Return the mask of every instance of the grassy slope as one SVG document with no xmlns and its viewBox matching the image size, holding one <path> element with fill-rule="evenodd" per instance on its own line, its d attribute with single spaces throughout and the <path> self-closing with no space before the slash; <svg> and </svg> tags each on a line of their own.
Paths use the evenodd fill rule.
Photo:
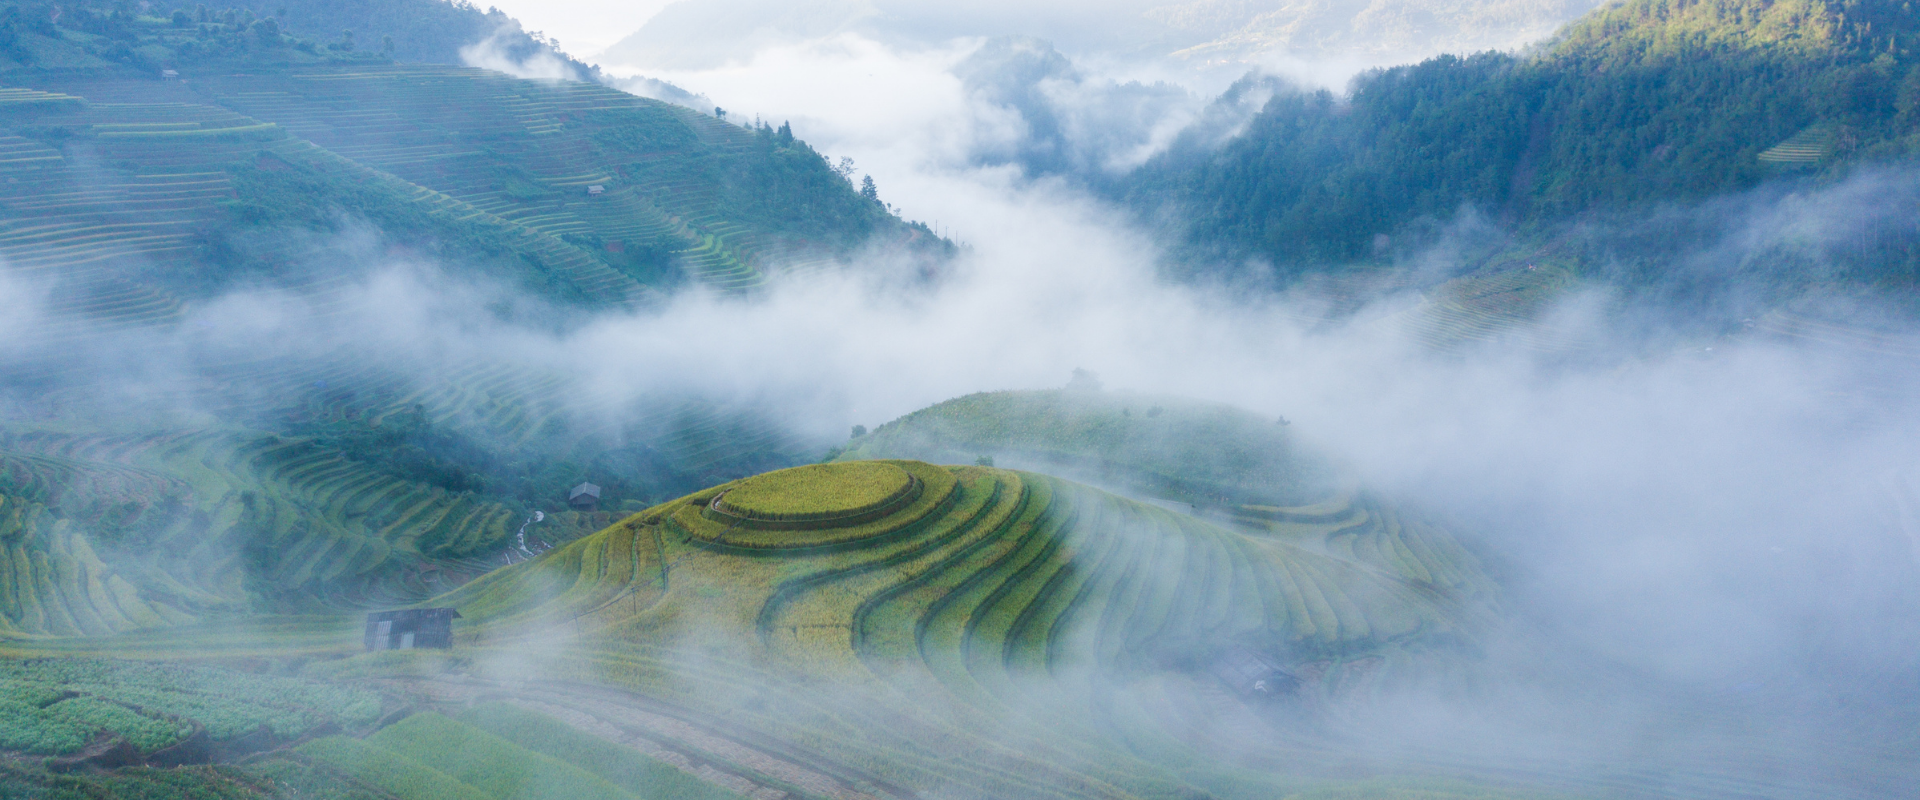
<svg viewBox="0 0 1920 800">
<path fill-rule="evenodd" d="M 802 466 L 776 472 L 745 481 L 727 493 L 725 504 L 761 518 L 780 518 L 784 516 L 859 511 L 874 508 L 905 489 L 909 478 L 904 472 L 888 465 L 866 462 L 862 463 Z"/>
<path fill-rule="evenodd" d="M 680 800 L 736 800 L 737 795 L 692 777 L 673 767 L 628 748 L 582 732 L 548 716 L 503 703 L 491 703 L 470 708 L 456 717 L 459 721 L 534 752 L 566 763 L 597 776 L 638 797 Z"/>
<path fill-rule="evenodd" d="M 1332 490 L 1330 467 L 1300 447 L 1284 425 L 1240 409 L 1171 396 L 1096 391 L 1050 390 L 980 393 L 947 401 L 888 423 L 846 444 L 838 459 L 912 458 L 944 463 L 970 463 L 985 455 L 1012 467 L 1025 464 L 1119 485 L 1151 496 L 1210 506 L 1235 503 L 1300 504 L 1320 499 Z"/>
</svg>

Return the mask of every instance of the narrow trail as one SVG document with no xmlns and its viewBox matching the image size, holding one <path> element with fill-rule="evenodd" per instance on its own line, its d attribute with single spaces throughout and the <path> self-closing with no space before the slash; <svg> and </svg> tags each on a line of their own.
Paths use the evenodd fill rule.
<svg viewBox="0 0 1920 800">
<path fill-rule="evenodd" d="M 438 677 L 433 679 L 389 682 L 390 687 L 423 695 L 436 705 L 465 707 L 485 702 L 503 702 L 553 717 L 581 731 L 623 745 L 671 765 L 692 776 L 756 800 L 783 800 L 798 797 L 838 800 L 912 800 L 914 795 L 905 789 L 872 790 L 872 782 L 835 774 L 843 770 L 824 768 L 781 748 L 751 744 L 725 726 L 693 722 L 696 714 L 656 700 L 611 689 L 566 683 L 519 684 L 460 677 Z M 781 786 L 799 789 L 798 794 Z"/>
</svg>

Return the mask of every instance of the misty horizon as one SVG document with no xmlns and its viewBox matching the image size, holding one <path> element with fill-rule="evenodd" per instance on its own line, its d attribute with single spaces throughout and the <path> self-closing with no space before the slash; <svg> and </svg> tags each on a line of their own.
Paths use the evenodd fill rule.
<svg viewBox="0 0 1920 800">
<path fill-rule="evenodd" d="M 334 726 L 368 743 L 402 718 L 475 705 L 494 693 L 745 796 L 987 797 L 960 779 L 816 742 L 821 708 L 873 723 L 876 753 L 928 748 L 923 740 L 1029 745 L 1061 783 L 1033 796 L 1133 796 L 1135 777 L 1169 797 L 1898 797 L 1917 760 L 1912 725 L 1920 711 L 1920 317 L 1893 266 L 1910 257 L 1920 165 L 1886 146 L 1821 172 L 1780 168 L 1724 191 L 1674 191 L 1550 216 L 1520 188 L 1542 157 L 1545 122 L 1518 136 L 1508 202 L 1457 201 L 1440 212 L 1375 213 L 1362 257 L 1328 256 L 1275 226 L 1216 242 L 1187 175 L 1258 173 L 1228 160 L 1264 135 L 1347 123 L 1369 88 L 1413 81 L 1448 55 L 1495 49 L 1525 66 L 1595 3 L 1351 4 L 1317 11 L 1266 3 L 1075 4 L 952 9 L 902 3 L 812 3 L 776 15 L 761 3 L 504 6 L 518 26 L 459 49 L 465 67 L 392 65 L 368 54 L 310 64 L 282 91 L 271 72 L 167 78 L 165 103 L 193 99 L 268 129 L 194 212 L 196 249 L 106 256 L 92 284 L 44 264 L 27 223 L 38 196 L 0 207 L 27 244 L 0 252 L 0 514 L 44 507 L 46 533 L 7 533 L 19 549 L 40 536 L 153 606 L 215 609 L 110 633 L 181 654 L 168 630 L 258 620 L 351 627 L 363 609 L 458 602 L 457 646 L 445 655 L 360 654 L 304 643 L 296 656 L 236 634 L 245 657 L 286 678 L 428 697 L 383 721 Z M 762 605 L 750 594 L 804 572 L 729 540 L 786 530 L 721 501 L 781 470 L 972 454 L 950 470 L 961 488 L 997 482 L 966 525 L 1007 504 L 1010 480 L 1052 486 L 1061 571 L 1085 595 L 1111 568 L 1099 553 L 1164 547 L 1098 589 L 1195 585 L 1212 592 L 1268 566 L 1345 582 L 1354 613 L 1381 629 L 1351 639 L 1286 639 L 1219 609 L 1220 630 L 1046 634 L 1044 668 L 1016 670 L 1025 610 L 982 662 L 970 638 L 944 668 L 939 598 L 902 651 L 931 660 L 886 661 L 862 626 L 937 569 L 862 563 L 848 580 L 907 576 L 860 603 L 853 623 L 786 583 Z M 1338 478 L 1274 507 L 1167 479 L 1190 451 L 1141 434 L 1121 458 L 1095 432 L 1222 437 L 1222 458 L 1280 436 L 1292 468 Z M 449 116 L 438 139 L 402 125 L 410 100 L 364 112 L 326 84 L 488 81 L 511 135 Z M 94 198 L 137 190 L 153 169 L 98 133 L 62 133 L 24 116 L 3 127 L 63 159 L 57 191 Z M 317 191 L 389 181 L 440 209 L 408 217 L 390 199 L 315 199 L 309 219 L 257 213 L 229 235 L 247 190 Z M 1211 678 L 1226 652 L 1282 661 L 1302 689 L 1278 702 L 1248 700 Z M 437 551 L 373 544 L 436 503 L 453 503 L 486 529 L 448 535 Z M 597 684 L 583 663 L 644 660 L 662 674 L 761 676 L 766 686 Z M 1865 124 L 1823 123 L 1753 148 L 1768 165 L 1821 148 L 1837 164 Z M 8 659 L 53 658 L 102 632 L 0 625 Z M 149 102 L 101 77 L 44 78 L 49 91 L 100 92 L 81 112 L 101 116 Z M 1369 559 L 1334 541 L 1343 526 L 1439 542 Z M 1032 403 L 1077 429 L 1020 430 L 966 399 Z M 310 529 L 356 543 L 337 587 L 309 574 L 330 546 L 293 545 Z M 739 748 L 794 761 L 702 773 L 692 764 Z M 655 147 L 692 166 L 670 168 L 655 153 L 606 167 L 599 148 Z M 906 472 L 888 501 L 948 511 Z M 1109 636 L 1159 642 L 1134 660 L 1107 658 Z M 632 573 L 587 608 L 591 571 Z M 955 758 L 997 771 L 1017 757 L 982 747 Z M 308 168 L 284 135 L 351 167 Z M 791 517 L 869 521 L 875 503 Z M 137 193 L 113 201 L 135 227 L 148 213 Z M 1258 519 L 1330 525 L 1330 533 L 1287 533 Z M 1188 555 L 1219 544 L 1223 566 L 1186 566 Z M 99 311 L 162 297 L 148 318 Z M 1691 158 L 1647 147 L 1649 170 Z M 569 702 L 628 714 L 617 728 Z"/>
</svg>

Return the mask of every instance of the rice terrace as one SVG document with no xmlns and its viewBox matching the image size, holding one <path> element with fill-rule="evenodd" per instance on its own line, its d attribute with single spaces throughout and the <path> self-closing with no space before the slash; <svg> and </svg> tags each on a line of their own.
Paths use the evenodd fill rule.
<svg viewBox="0 0 1920 800">
<path fill-rule="evenodd" d="M 1920 776 L 1920 302 L 1919 15 L 1892 0 L 1299 4 L 1119 0 L 1104 4 L 773 3 L 762 0 L 477 5 L 463 0 L 0 1 L 0 800 L 1856 800 L 1913 797 Z"/>
</svg>

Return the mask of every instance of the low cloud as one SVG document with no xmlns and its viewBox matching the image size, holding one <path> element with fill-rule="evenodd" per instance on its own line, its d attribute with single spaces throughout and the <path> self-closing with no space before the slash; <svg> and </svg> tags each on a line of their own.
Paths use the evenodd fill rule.
<svg viewBox="0 0 1920 800">
<path fill-rule="evenodd" d="M 501 72 L 522 79 L 549 81 L 579 81 L 583 78 L 573 66 L 555 54 L 554 49 L 534 45 L 517 23 L 511 22 L 502 26 L 487 38 L 459 49 L 462 62 L 467 66 Z"/>
</svg>

